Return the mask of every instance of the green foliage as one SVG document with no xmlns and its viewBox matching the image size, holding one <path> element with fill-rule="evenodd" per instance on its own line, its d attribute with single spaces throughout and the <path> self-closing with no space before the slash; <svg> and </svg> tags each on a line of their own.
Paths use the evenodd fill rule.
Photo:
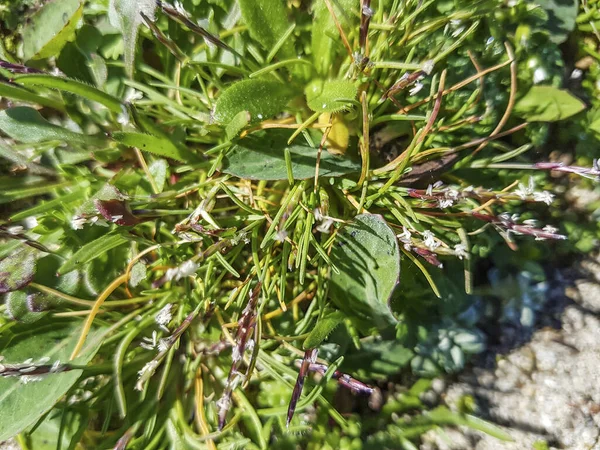
<svg viewBox="0 0 600 450">
<path fill-rule="evenodd" d="M 345 80 L 336 80 L 326 81 L 316 80 L 308 85 L 305 92 L 308 106 L 315 112 L 337 112 L 348 108 L 348 102 L 354 100 L 357 94 L 357 90 L 352 82 Z"/>
<path fill-rule="evenodd" d="M 236 177 L 257 180 L 288 180 L 288 175 L 285 151 L 289 150 L 293 179 L 300 180 L 315 177 L 315 167 L 318 156 L 318 149 L 306 143 L 302 144 L 298 142 L 290 145 L 286 144 L 292 133 L 279 130 L 267 130 L 266 132 L 254 134 L 232 146 L 224 160 L 223 171 Z M 319 177 L 338 177 L 360 171 L 360 163 L 353 159 L 324 152 L 321 155 Z"/>
<path fill-rule="evenodd" d="M 26 375 L 0 379 L 0 386 L 2 393 L 0 404 L 2 411 L 0 415 L 0 439 L 5 440 L 24 430 L 28 426 L 32 425 L 56 404 L 75 383 L 82 373 L 81 368 L 64 372 L 52 373 L 40 380 L 31 380 L 37 375 Z M 35 366 L 34 362 L 42 358 L 49 358 L 50 364 L 60 361 L 66 362 L 75 344 L 77 323 L 45 324 L 31 327 L 16 340 L 14 332 L 2 339 L 3 365 L 19 365 L 21 373 L 32 373 L 22 370 Z M 99 347 L 101 334 L 95 333 L 91 338 L 86 349 L 74 363 L 84 365 L 93 357 Z"/>
<path fill-rule="evenodd" d="M 254 123 L 271 118 L 284 110 L 291 97 L 292 91 L 285 84 L 276 81 L 255 79 L 251 79 L 241 81 L 232 85 L 221 94 L 217 101 L 214 112 L 214 117 L 217 122 L 224 124 L 229 124 L 240 112 L 246 112 L 248 123 Z"/>
<path fill-rule="evenodd" d="M 332 274 L 330 290 L 331 300 L 349 317 L 356 320 L 361 327 L 369 327 L 374 325 L 381 328 L 397 323 L 389 303 L 392 293 L 400 278 L 400 254 L 395 234 L 382 217 L 374 215 L 357 215 L 353 222 L 340 230 L 331 255 L 332 261 L 340 272 Z"/>
<path fill-rule="evenodd" d="M 534 86 L 515 104 L 515 113 L 529 121 L 549 122 L 566 119 L 584 110 L 585 106 L 583 102 L 575 97 L 567 91 L 555 88 L 551 86 Z"/>
<path fill-rule="evenodd" d="M 0 2 L 0 20 L 13 31 L 1 39 L 0 92 L 7 106 L 0 113 L 0 205 L 0 288 L 5 297 L 0 320 L 1 349 L 0 440 L 20 432 L 31 448 L 74 448 L 79 441 L 92 448 L 415 448 L 422 433 L 445 426 L 467 426 L 507 440 L 500 430 L 471 416 L 441 407 L 425 413 L 420 397 L 431 384 L 423 379 L 409 389 L 396 380 L 459 371 L 472 355 L 485 350 L 483 301 L 499 295 L 484 291 L 481 258 L 502 269 L 502 277 L 490 276 L 491 290 L 505 292 L 500 316 L 531 324 L 540 305 L 538 278 L 544 240 L 556 239 L 569 250 L 589 251 L 597 246 L 598 226 L 581 229 L 576 212 L 561 213 L 564 205 L 552 197 L 567 188 L 565 179 L 547 177 L 531 158 L 545 155 L 542 143 L 566 142 L 564 135 L 586 135 L 577 146 L 582 165 L 558 169 L 594 179 L 590 156 L 598 141 L 597 85 L 586 78 L 574 92 L 565 83 L 561 42 L 571 43 L 574 3 L 485 0 L 478 2 L 375 2 L 359 11 L 358 1 L 285 2 L 278 0 L 157 2 L 152 1 Z M 382 389 L 383 404 L 371 413 L 360 407 L 344 408 L 348 387 L 359 397 Z M 593 36 L 599 13 L 585 2 L 575 32 Z M 597 59 L 597 49 L 583 38 L 581 52 Z M 532 223 L 535 218 L 561 226 L 561 231 Z M 524 131 L 519 120 L 534 121 Z"/>
<path fill-rule="evenodd" d="M 30 18 L 23 31 L 23 60 L 42 59 L 57 55 L 67 42 L 73 40 L 75 36 L 75 31 L 82 16 L 83 12 L 83 4 L 78 0 L 63 0 L 49 2 Z"/>
</svg>

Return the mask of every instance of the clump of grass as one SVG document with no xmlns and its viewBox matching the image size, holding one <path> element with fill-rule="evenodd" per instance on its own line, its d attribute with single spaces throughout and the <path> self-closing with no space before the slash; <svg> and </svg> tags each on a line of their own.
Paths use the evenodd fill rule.
<svg viewBox="0 0 600 450">
<path fill-rule="evenodd" d="M 556 170 L 597 177 L 598 170 L 545 162 L 533 164 L 523 157 L 533 145 L 510 142 L 527 140 L 524 121 L 560 120 L 581 110 L 582 102 L 558 88 L 519 90 L 517 56 L 509 39 L 498 39 L 486 16 L 500 3 L 488 0 L 447 11 L 431 2 L 318 1 L 311 7 L 272 0 L 222 2 L 217 5 L 142 1 L 135 6 L 115 0 L 107 8 L 102 2 L 49 3 L 22 28 L 23 50 L 2 63 L 1 94 L 15 102 L 0 113 L 0 129 L 7 137 L 0 150 L 12 171 L 2 178 L 7 217 L 2 224 L 0 288 L 6 297 L 2 322 L 3 374 L 8 395 L 1 401 L 15 410 L 16 421 L 0 414 L 1 439 L 22 432 L 33 442 L 54 428 L 58 440 L 86 442 L 97 448 L 230 447 L 268 447 L 279 439 L 316 446 L 331 423 L 336 424 L 331 446 L 359 445 L 364 440 L 355 417 L 346 418 L 331 403 L 337 385 L 365 398 L 375 393 L 377 381 L 411 362 L 417 374 L 434 372 L 437 363 L 418 354 L 428 304 L 450 294 L 439 284 L 458 268 L 467 295 L 472 289 L 473 248 L 491 247 L 489 236 L 499 236 L 513 249 L 520 239 L 565 239 L 560 230 L 519 217 L 520 211 L 552 203 L 555 195 L 542 170 Z M 389 432 L 406 449 L 424 430 L 441 425 L 471 425 L 506 439 L 500 431 L 465 414 L 453 414 L 443 408 Z M 449 370 L 460 370 L 467 356 L 485 348 L 480 334 L 458 327 L 440 365 Z M 40 18 L 60 13 L 86 24 L 81 28 L 44 21 L 45 35 L 39 34 Z M 389 405 L 422 407 L 416 392 L 389 395 Z M 46 395 L 47 403 L 35 403 L 38 395 Z"/>
</svg>

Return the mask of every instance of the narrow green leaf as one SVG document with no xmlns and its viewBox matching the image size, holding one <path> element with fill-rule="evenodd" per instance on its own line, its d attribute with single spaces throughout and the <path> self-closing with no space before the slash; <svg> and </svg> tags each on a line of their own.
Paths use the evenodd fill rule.
<svg viewBox="0 0 600 450">
<path fill-rule="evenodd" d="M 303 349 L 309 349 L 318 347 L 338 325 L 342 323 L 344 319 L 344 314 L 338 311 L 336 311 L 321 318 L 305 340 L 303 344 Z"/>
<path fill-rule="evenodd" d="M 513 438 L 501 428 L 493 424 L 468 414 L 463 414 L 452 411 L 445 407 L 441 406 L 427 413 L 428 418 L 437 424 L 444 425 L 466 426 L 479 431 L 483 432 L 500 440 L 507 442 L 513 441 Z"/>
<path fill-rule="evenodd" d="M 0 130 L 12 138 L 25 143 L 36 143 L 54 140 L 63 141 L 69 143 L 97 145 L 101 145 L 105 142 L 104 138 L 95 137 L 71 131 L 56 125 L 52 124 L 44 119 L 39 112 L 32 108 L 26 107 L 13 107 L 0 112 Z"/>
<path fill-rule="evenodd" d="M 340 230 L 331 253 L 332 262 L 338 267 L 340 274 L 333 273 L 331 279 L 330 296 L 337 307 L 364 327 L 384 327 L 397 323 L 389 305 L 391 294 L 399 281 L 400 271 L 400 253 L 395 234 L 382 217 L 377 215 L 362 214 L 355 217 L 354 221 Z"/>
<path fill-rule="evenodd" d="M 296 144 L 288 145 L 287 141 L 292 133 L 286 130 L 267 130 L 268 132 L 255 133 L 239 141 L 225 157 L 224 162 L 223 172 L 245 179 L 270 180 L 288 180 L 288 168 L 285 157 L 285 148 L 289 149 L 294 180 L 314 178 L 318 149 L 306 145 Z M 323 151 L 321 157 L 319 175 L 323 177 L 336 177 L 352 173 L 360 172 L 361 163 L 347 156 L 339 156 Z"/>
<path fill-rule="evenodd" d="M 63 264 L 58 271 L 59 274 L 64 274 L 80 267 L 86 263 L 94 259 L 112 249 L 128 242 L 127 238 L 120 234 L 109 233 L 95 240 L 84 245 Z"/>
<path fill-rule="evenodd" d="M 40 105 L 52 108 L 59 111 L 64 111 L 64 106 L 61 102 L 41 96 L 15 85 L 0 82 L 0 96 L 11 99 Z"/>
<path fill-rule="evenodd" d="M 109 9 L 109 19 L 112 25 L 120 30 L 123 36 L 126 70 L 130 78 L 133 74 L 133 69 L 138 30 L 139 26 L 143 23 L 143 19 L 142 14 L 153 20 L 156 4 L 156 0 L 110 0 Z"/>
<path fill-rule="evenodd" d="M 78 0 L 55 0 L 46 4 L 36 13 L 32 16 L 23 29 L 23 60 L 42 59 L 57 55 L 66 43 L 74 39 L 76 27 L 83 14 L 83 3 Z"/>
<path fill-rule="evenodd" d="M 585 104 L 576 97 L 572 95 L 569 91 L 551 86 L 533 86 L 515 105 L 515 113 L 520 116 L 531 122 L 550 122 L 563 120 L 580 112 L 585 109 Z"/>
<path fill-rule="evenodd" d="M 44 375 L 41 379 L 24 384 L 21 377 L 0 378 L 0 442 L 11 438 L 38 420 L 57 403 L 78 379 L 82 375 L 82 370 L 72 370 L 66 372 Z M 43 357 L 50 358 L 48 365 L 58 361 L 67 362 L 78 338 L 79 322 L 59 324 L 54 323 L 50 326 L 41 326 L 34 329 L 28 328 L 28 332 L 17 336 L 4 348 L 0 352 L 4 357 L 3 364 L 18 364 L 30 359 L 36 361 Z M 97 331 L 88 338 L 88 344 L 73 363 L 77 364 L 86 364 L 95 354 L 99 346 L 100 333 Z"/>
<path fill-rule="evenodd" d="M 274 48 L 280 39 L 285 36 L 286 32 L 290 26 L 283 0 L 239 0 L 238 3 L 240 7 L 242 16 L 249 30 L 251 37 L 262 45 L 265 50 L 269 51 Z M 281 55 L 285 58 L 291 58 L 296 57 L 293 44 L 288 38 L 283 44 L 280 50 Z"/>
<path fill-rule="evenodd" d="M 13 81 L 17 84 L 24 86 L 36 86 L 54 89 L 74 94 L 86 99 L 102 104 L 114 113 L 122 113 L 122 104 L 118 99 L 103 91 L 83 82 L 64 77 L 59 77 L 51 75 L 41 74 L 25 74 L 14 77 Z"/>
<path fill-rule="evenodd" d="M 128 132 L 116 132 L 112 134 L 113 139 L 124 145 L 137 148 L 154 154 L 184 162 L 194 162 L 199 159 L 195 154 L 186 149 L 179 148 L 169 139 L 140 133 Z"/>
<path fill-rule="evenodd" d="M 274 116 L 282 111 L 293 96 L 293 92 L 285 84 L 275 81 L 256 79 L 250 79 L 235 83 L 225 90 L 217 100 L 214 113 L 214 119 L 218 122 L 224 124 L 229 124 L 240 112 L 247 111 L 248 115 L 248 122 L 253 123 L 268 119 Z"/>
<path fill-rule="evenodd" d="M 351 81 L 347 80 L 332 80 L 328 81 L 316 80 L 309 84 L 305 90 L 306 97 L 308 106 L 315 112 L 337 112 L 348 109 L 348 100 L 355 100 L 357 93 L 357 89 Z"/>
</svg>

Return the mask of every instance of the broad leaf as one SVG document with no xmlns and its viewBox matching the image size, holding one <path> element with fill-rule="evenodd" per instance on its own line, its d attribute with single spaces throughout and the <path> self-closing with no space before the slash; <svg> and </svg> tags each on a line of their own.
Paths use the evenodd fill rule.
<svg viewBox="0 0 600 450">
<path fill-rule="evenodd" d="M 303 343 L 303 349 L 309 349 L 318 347 L 338 325 L 342 323 L 344 319 L 343 313 L 337 311 L 327 315 L 320 319 Z"/>
<path fill-rule="evenodd" d="M 284 0 L 239 0 L 238 3 L 240 7 L 243 19 L 249 30 L 251 37 L 261 44 L 265 50 L 270 51 L 278 42 L 280 38 L 284 35 L 290 24 L 287 18 L 287 13 L 284 4 Z M 293 43 L 288 39 L 282 46 L 280 50 L 281 54 L 284 58 L 293 58 L 297 55 L 295 55 Z"/>
<path fill-rule="evenodd" d="M 331 253 L 332 262 L 338 267 L 339 273 L 332 273 L 330 288 L 330 297 L 337 307 L 351 317 L 363 328 L 376 326 L 382 328 L 397 323 L 389 304 L 391 294 L 399 281 L 400 269 L 400 253 L 395 234 L 382 217 L 377 215 L 362 214 L 357 216 L 353 222 L 340 230 Z"/>
<path fill-rule="evenodd" d="M 123 36 L 125 59 L 125 64 L 128 75 L 132 78 L 136 45 L 139 26 L 143 23 L 142 13 L 152 20 L 154 16 L 156 5 L 156 0 L 110 0 L 109 9 L 109 18 L 112 25 L 120 30 Z"/>
<path fill-rule="evenodd" d="M 250 79 L 237 82 L 224 91 L 218 99 L 215 107 L 214 118 L 217 122 L 224 124 L 229 124 L 239 114 L 244 111 L 248 112 L 247 123 L 259 122 L 263 120 L 271 118 L 282 111 L 293 96 L 293 92 L 285 84 L 275 81 L 255 79 Z"/>
<path fill-rule="evenodd" d="M 0 442 L 16 435 L 35 422 L 55 405 L 71 387 L 82 374 L 82 370 L 72 370 L 67 372 L 47 374 L 37 381 L 25 383 L 21 377 L 0 378 Z M 0 351 L 4 358 L 2 364 L 18 364 L 30 359 L 37 361 L 44 356 L 50 358 L 47 364 L 52 364 L 57 361 L 67 362 L 79 336 L 80 325 L 78 321 L 73 323 L 55 324 L 35 328 L 18 335 Z M 74 362 L 76 364 L 87 364 L 98 350 L 100 333 L 95 331 L 88 339 L 86 346 Z"/>
<path fill-rule="evenodd" d="M 318 150 L 305 144 L 296 144 L 288 145 L 287 141 L 291 134 L 287 131 L 277 130 L 269 130 L 269 132 L 255 133 L 239 141 L 230 151 L 224 160 L 223 172 L 236 176 L 240 178 L 262 180 L 282 180 L 287 179 L 287 169 L 284 152 L 287 147 L 290 151 L 292 171 L 294 179 L 306 179 L 314 177 Z M 358 172 L 362 169 L 360 163 L 350 157 L 333 155 L 323 149 L 320 162 L 319 177 L 335 177 Z"/>
<path fill-rule="evenodd" d="M 42 296 L 35 293 L 29 293 L 22 291 L 17 291 L 6 294 L 5 299 L 6 311 L 9 317 L 13 320 L 24 323 L 33 323 L 41 319 L 47 312 L 37 310 L 38 306 L 36 297 L 40 297 Z"/>
<path fill-rule="evenodd" d="M 41 59 L 57 55 L 66 43 L 74 39 L 76 27 L 83 14 L 83 3 L 79 0 L 54 0 L 43 6 L 37 13 L 33 15 L 24 28 L 23 33 L 23 56 L 24 60 Z"/>
<path fill-rule="evenodd" d="M 550 39 L 553 43 L 558 44 L 565 42 L 568 36 L 575 28 L 579 2 L 576 0 L 536 0 L 536 3 L 548 14 L 547 29 L 550 35 Z"/>
<path fill-rule="evenodd" d="M 313 0 L 313 7 L 312 42 L 311 43 L 313 58 L 315 62 L 317 70 L 320 75 L 327 75 L 332 68 L 332 63 L 334 59 L 334 51 L 340 47 L 341 40 L 338 30 L 332 17 L 324 1 L 322 0 Z M 358 3 L 354 0 L 337 0 L 331 2 L 334 11 L 343 28 L 347 30 L 350 25 L 352 7 L 358 9 Z"/>
<path fill-rule="evenodd" d="M 35 266 L 36 258 L 35 251 L 29 247 L 23 247 L 23 248 L 0 261 L 0 293 L 5 293 L 15 291 L 27 285 L 32 281 L 35 271 Z"/>
<path fill-rule="evenodd" d="M 52 411 L 32 433 L 26 433 L 27 437 L 27 442 L 31 449 L 40 450 L 70 450 L 80 448 L 81 437 L 88 424 L 87 418 L 88 410 L 84 408 L 78 410 L 58 409 Z"/>
<path fill-rule="evenodd" d="M 515 113 L 529 121 L 551 122 L 565 119 L 574 115 L 580 112 L 585 108 L 585 104 L 566 90 L 550 86 L 534 86 L 515 104 Z"/>
<path fill-rule="evenodd" d="M 198 160 L 198 156 L 186 149 L 179 148 L 170 140 L 166 138 L 154 136 L 146 134 L 129 132 L 117 132 L 112 134 L 113 139 L 122 144 L 165 157 L 171 158 L 179 161 L 188 162 L 193 162 Z"/>
<path fill-rule="evenodd" d="M 106 141 L 102 138 L 99 138 L 71 131 L 56 125 L 52 124 L 43 118 L 39 112 L 32 108 L 26 107 L 13 107 L 0 112 L 0 130 L 15 140 L 27 143 L 37 143 L 46 141 L 55 140 L 78 144 L 100 145 Z"/>
<path fill-rule="evenodd" d="M 82 247 L 65 262 L 60 268 L 58 272 L 61 274 L 65 274 L 80 267 L 84 264 L 114 248 L 124 244 L 129 240 L 122 235 L 114 233 L 109 233 L 93 241 L 86 244 Z"/>
<path fill-rule="evenodd" d="M 347 80 L 337 80 L 325 81 L 317 80 L 308 85 L 305 92 L 308 105 L 314 112 L 328 113 L 337 112 L 348 108 L 349 103 L 348 100 L 355 100 L 357 93 L 357 89 L 351 81 Z"/>
</svg>

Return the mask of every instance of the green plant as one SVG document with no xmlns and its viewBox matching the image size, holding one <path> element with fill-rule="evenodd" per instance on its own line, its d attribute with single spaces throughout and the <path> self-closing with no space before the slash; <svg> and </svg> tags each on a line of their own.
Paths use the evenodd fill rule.
<svg viewBox="0 0 600 450">
<path fill-rule="evenodd" d="M 368 383 L 392 375 L 408 364 L 420 370 L 419 355 L 436 355 L 437 361 L 424 372 L 459 369 L 465 354 L 483 349 L 479 331 L 461 328 L 454 319 L 468 307 L 474 257 L 488 255 L 502 239 L 514 249 L 519 239 L 565 239 L 555 228 L 537 226 L 515 215 L 527 206 L 550 204 L 555 196 L 544 169 L 591 173 L 598 168 L 532 164 L 525 155 L 547 130 L 547 122 L 568 118 L 585 108 L 582 102 L 553 82 L 543 86 L 519 72 L 511 27 L 522 16 L 545 25 L 550 17 L 520 1 L 510 7 L 494 0 L 472 2 L 352 1 L 282 2 L 278 0 L 157 3 L 153 1 L 48 2 L 17 30 L 22 44 L 1 63 L 0 94 L 10 101 L 0 113 L 0 129 L 7 138 L 0 148 L 7 172 L 1 179 L 0 201 L 8 218 L 1 223 L 0 290 L 7 295 L 0 324 L 2 355 L 0 440 L 22 432 L 25 445 L 50 432 L 61 445 L 78 441 L 95 448 L 254 448 L 302 446 L 319 449 L 326 438 L 332 448 L 360 448 L 372 431 L 388 425 L 389 435 L 370 438 L 409 448 L 422 432 L 440 425 L 470 425 L 506 438 L 504 434 L 472 417 L 439 409 L 405 423 L 366 425 L 354 414 L 347 418 L 331 405 L 337 384 L 360 395 L 375 391 Z M 459 274 L 464 291 L 452 297 L 448 273 Z M 542 123 L 526 132 L 522 120 Z M 460 298 L 454 306 L 437 298 Z M 490 9 L 508 16 L 490 19 Z M 423 406 L 414 400 L 410 412 Z"/>
</svg>

